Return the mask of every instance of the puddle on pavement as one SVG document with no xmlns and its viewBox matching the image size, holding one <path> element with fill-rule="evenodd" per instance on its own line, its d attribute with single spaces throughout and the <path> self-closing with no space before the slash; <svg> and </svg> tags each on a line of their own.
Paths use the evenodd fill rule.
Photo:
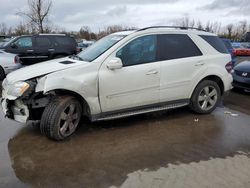
<svg viewBox="0 0 250 188">
<path fill-rule="evenodd" d="M 247 152 L 250 151 L 250 115 L 249 108 L 244 106 L 247 102 L 241 102 L 241 109 L 230 109 L 218 108 L 213 114 L 200 116 L 193 114 L 186 108 L 176 110 L 172 111 L 138 116 L 114 121 L 94 123 L 86 129 L 82 125 L 72 138 L 63 142 L 53 142 L 41 135 L 37 129 L 28 127 L 23 127 L 2 119 L 0 122 L 0 139 L 1 143 L 0 148 L 0 187 L 20 187 L 24 186 L 43 187 L 99 187 L 120 186 L 127 179 L 127 175 L 136 171 L 147 169 L 151 171 L 157 171 L 160 167 L 165 167 L 169 164 L 189 164 L 193 162 L 207 161 L 213 158 L 224 158 L 235 155 L 239 151 Z M 230 97 L 233 101 L 225 99 L 227 105 L 233 108 L 234 99 L 248 102 L 248 107 L 250 103 L 249 96 L 243 95 L 236 93 L 232 93 Z M 226 110 L 240 115 L 237 117 L 233 117 L 225 113 Z"/>
</svg>

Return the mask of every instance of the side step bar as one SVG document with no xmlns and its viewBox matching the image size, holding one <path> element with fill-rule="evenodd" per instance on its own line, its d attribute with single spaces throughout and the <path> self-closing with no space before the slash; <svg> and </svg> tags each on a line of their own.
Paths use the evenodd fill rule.
<svg viewBox="0 0 250 188">
<path fill-rule="evenodd" d="M 188 105 L 190 103 L 185 101 L 185 102 L 176 103 L 172 104 L 167 104 L 153 107 L 130 111 L 125 112 L 115 113 L 108 115 L 101 116 L 91 119 L 94 121 L 101 121 L 112 120 L 116 119 L 123 118 L 136 115 L 148 113 L 159 111 L 161 111 L 173 109 L 180 108 Z"/>
</svg>

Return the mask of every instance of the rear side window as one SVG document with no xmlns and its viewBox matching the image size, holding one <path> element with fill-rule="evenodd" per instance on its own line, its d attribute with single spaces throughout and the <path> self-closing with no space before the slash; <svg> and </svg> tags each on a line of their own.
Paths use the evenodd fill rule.
<svg viewBox="0 0 250 188">
<path fill-rule="evenodd" d="M 158 42 L 157 53 L 157 57 L 159 61 L 169 60 L 183 58 L 199 56 L 203 55 L 199 49 L 189 37 L 190 36 L 188 36 L 184 34 L 161 34 L 163 35 L 158 35 Z"/>
<path fill-rule="evenodd" d="M 76 45 L 76 43 L 73 38 L 69 37 L 57 36 L 56 38 L 55 36 L 55 41 L 56 45 L 68 46 L 72 46 Z"/>
<path fill-rule="evenodd" d="M 225 45 L 219 37 L 215 36 L 200 35 L 200 37 L 204 39 L 207 42 L 214 48 L 218 51 L 218 52 L 227 54 L 229 53 Z"/>
<path fill-rule="evenodd" d="M 50 40 L 46 37 L 37 37 L 36 39 L 36 43 L 38 47 L 50 47 L 51 45 L 51 44 Z"/>
</svg>

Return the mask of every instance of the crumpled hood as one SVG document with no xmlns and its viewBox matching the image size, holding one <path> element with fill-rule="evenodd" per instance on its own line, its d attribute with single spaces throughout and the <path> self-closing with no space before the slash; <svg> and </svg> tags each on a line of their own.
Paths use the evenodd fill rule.
<svg viewBox="0 0 250 188">
<path fill-rule="evenodd" d="M 40 63 L 22 68 L 7 75 L 8 84 L 9 83 L 14 83 L 18 81 L 23 81 L 27 80 L 41 76 L 47 75 L 47 74 L 55 72 L 62 70 L 68 69 L 72 67 L 80 66 L 88 63 L 89 62 L 80 61 L 71 59 L 67 57 L 68 58 L 64 58 L 52 60 Z M 64 61 L 71 62 L 73 63 L 66 63 L 64 64 L 60 62 L 66 62 Z"/>
</svg>

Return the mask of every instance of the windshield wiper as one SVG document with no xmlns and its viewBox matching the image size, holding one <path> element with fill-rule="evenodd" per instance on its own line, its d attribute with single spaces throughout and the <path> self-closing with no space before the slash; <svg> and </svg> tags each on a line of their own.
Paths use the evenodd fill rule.
<svg viewBox="0 0 250 188">
<path fill-rule="evenodd" d="M 71 58 L 75 60 L 75 59 L 78 60 L 83 61 L 83 59 L 77 55 L 74 54 L 68 57 Z"/>
</svg>

